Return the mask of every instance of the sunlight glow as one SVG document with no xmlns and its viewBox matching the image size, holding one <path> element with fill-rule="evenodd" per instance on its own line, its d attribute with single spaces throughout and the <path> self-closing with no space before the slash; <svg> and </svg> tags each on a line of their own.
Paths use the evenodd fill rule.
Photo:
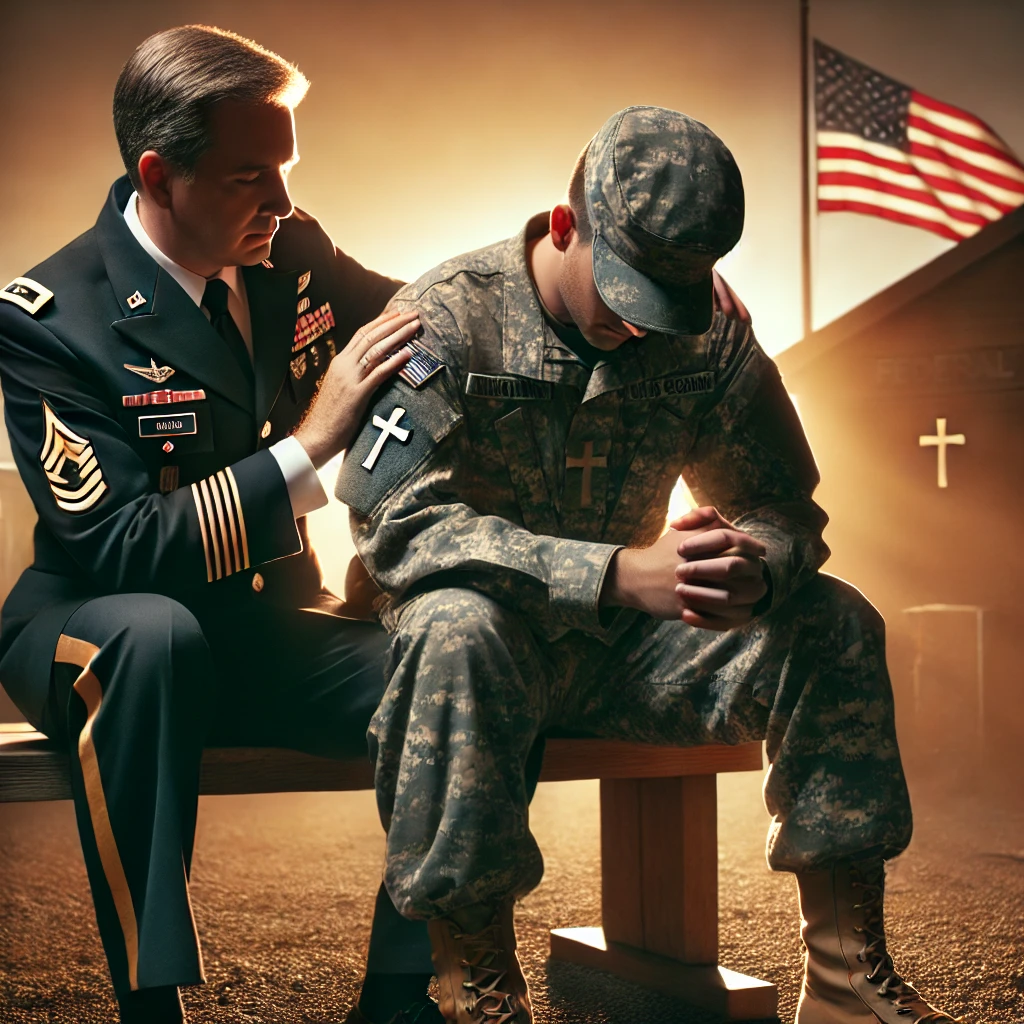
<svg viewBox="0 0 1024 1024">
<path fill-rule="evenodd" d="M 666 524 L 698 506 L 681 476 L 677 481 L 670 496 Z"/>
<path fill-rule="evenodd" d="M 342 456 L 338 455 L 322 467 L 318 474 L 329 500 L 328 505 L 308 515 L 307 524 L 311 543 L 318 557 L 326 586 L 340 596 L 344 596 L 344 585 L 347 568 L 350 561 L 356 554 L 349 527 L 348 510 L 333 495 L 337 477 L 342 461 Z"/>
</svg>

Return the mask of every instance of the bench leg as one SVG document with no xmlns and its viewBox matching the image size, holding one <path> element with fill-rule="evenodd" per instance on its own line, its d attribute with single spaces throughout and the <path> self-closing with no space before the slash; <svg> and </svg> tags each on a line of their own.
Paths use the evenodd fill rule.
<svg viewBox="0 0 1024 1024">
<path fill-rule="evenodd" d="M 777 1015 L 777 987 L 718 966 L 717 807 L 716 778 L 713 774 L 679 778 L 606 780 L 601 781 L 602 928 L 559 929 L 551 932 L 551 958 L 605 970 L 631 981 L 676 996 L 733 1020 L 763 1019 Z"/>
</svg>

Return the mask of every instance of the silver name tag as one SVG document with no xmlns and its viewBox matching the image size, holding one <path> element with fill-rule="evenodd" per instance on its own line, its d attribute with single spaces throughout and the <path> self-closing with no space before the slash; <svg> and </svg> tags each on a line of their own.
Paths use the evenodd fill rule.
<svg viewBox="0 0 1024 1024">
<path fill-rule="evenodd" d="M 169 436 L 192 435 L 197 433 L 196 413 L 184 413 L 176 415 L 150 416 L 140 416 L 138 420 L 139 438 Z"/>
</svg>

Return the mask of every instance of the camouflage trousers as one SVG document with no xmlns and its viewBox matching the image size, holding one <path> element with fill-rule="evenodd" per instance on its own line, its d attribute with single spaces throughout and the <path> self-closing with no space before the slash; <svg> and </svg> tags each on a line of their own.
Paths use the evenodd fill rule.
<svg viewBox="0 0 1024 1024">
<path fill-rule="evenodd" d="M 884 659 L 884 625 L 878 613 L 855 588 L 821 573 L 771 613 L 741 629 L 720 633 L 640 616 L 611 644 L 575 631 L 552 644 L 537 637 L 524 617 L 469 589 L 441 589 L 418 595 L 401 612 L 389 657 L 389 688 L 370 725 L 379 808 L 387 834 L 385 884 L 397 908 L 408 917 L 432 918 L 470 904 L 523 895 L 539 883 L 544 868 L 541 853 L 529 829 L 525 763 L 534 740 L 548 730 L 566 728 L 601 737 L 680 746 L 765 740 L 770 764 L 763 795 L 772 819 L 766 852 L 771 868 L 799 872 L 870 851 L 890 857 L 904 850 L 911 836 L 911 811 L 896 739 L 892 691 Z"/>
</svg>

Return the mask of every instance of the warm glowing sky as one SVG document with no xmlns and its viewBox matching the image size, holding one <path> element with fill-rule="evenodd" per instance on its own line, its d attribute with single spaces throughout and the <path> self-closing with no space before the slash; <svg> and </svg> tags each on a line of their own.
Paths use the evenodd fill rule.
<svg viewBox="0 0 1024 1024">
<path fill-rule="evenodd" d="M 292 176 L 296 202 L 320 217 L 341 247 L 368 265 L 400 277 L 415 276 L 443 258 L 514 233 L 528 216 L 560 199 L 576 153 L 610 113 L 630 103 L 655 103 L 681 109 L 711 124 L 733 150 L 745 177 L 748 217 L 741 246 L 726 260 L 726 273 L 753 311 L 758 335 L 770 353 L 797 341 L 800 329 L 799 224 L 798 0 L 674 0 L 635 2 L 536 0 L 505 4 L 432 1 L 263 4 L 242 0 L 149 4 L 36 1 L 5 5 L 0 43 L 0 94 L 3 98 L 0 281 L 20 274 L 91 224 L 120 165 L 108 118 L 110 95 L 117 72 L 135 44 L 152 31 L 193 20 L 217 24 L 250 35 L 299 64 L 314 84 L 297 117 L 302 161 Z M 1020 43 L 1024 36 L 1024 3 L 992 0 L 811 0 L 812 33 L 893 77 L 983 117 L 1019 152 L 1024 152 Z M 822 324 L 942 251 L 949 243 L 921 231 L 855 215 L 829 214 L 816 223 L 816 322 Z"/>
<path fill-rule="evenodd" d="M 443 258 L 515 232 L 529 215 L 559 199 L 575 155 L 609 113 L 632 102 L 653 102 L 682 109 L 712 125 L 734 150 L 746 180 L 749 213 L 744 239 L 726 263 L 729 276 L 752 308 L 762 343 L 775 353 L 799 335 L 799 141 L 796 0 L 676 0 L 661 2 L 426 2 L 257 4 L 235 0 L 150 4 L 41 1 L 6 7 L 0 43 L 0 88 L 5 108 L 0 276 L 7 281 L 91 224 L 119 164 L 109 124 L 109 94 L 122 61 L 145 34 L 172 24 L 203 19 L 250 35 L 299 63 L 314 85 L 298 116 L 302 161 L 292 177 L 297 202 L 320 217 L 342 247 L 370 266 L 404 277 L 414 276 Z M 1019 45 L 1024 36 L 1024 4 L 999 0 L 811 0 L 813 33 L 892 76 L 986 118 L 1018 151 L 1024 151 Z M 824 322 L 944 249 L 947 243 L 922 231 L 848 214 L 829 214 L 817 224 L 816 321 Z"/>
</svg>

